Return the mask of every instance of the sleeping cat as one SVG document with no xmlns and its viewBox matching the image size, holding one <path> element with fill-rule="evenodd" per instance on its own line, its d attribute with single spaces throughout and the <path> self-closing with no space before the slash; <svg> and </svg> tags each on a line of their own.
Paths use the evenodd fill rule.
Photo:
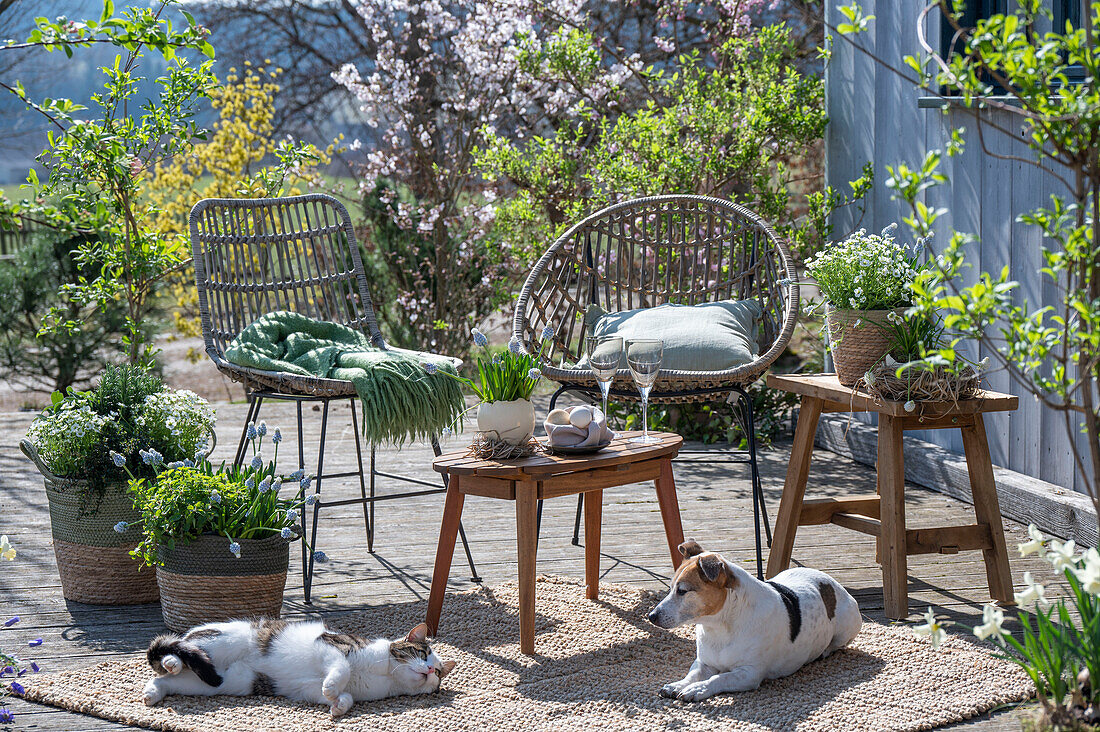
<svg viewBox="0 0 1100 732">
<path fill-rule="evenodd" d="M 333 717 L 345 714 L 354 702 L 376 700 L 391 696 L 431 693 L 438 690 L 442 679 L 456 666 L 454 661 L 441 662 L 427 643 L 427 626 L 421 623 L 402 640 L 370 640 L 329 630 L 320 622 L 290 622 L 279 620 L 213 622 L 193 628 L 183 636 L 168 634 L 153 639 L 146 658 L 158 676 L 147 683 L 142 700 L 149 706 L 157 704 L 168 694 L 199 695 L 276 695 L 329 706 Z"/>
</svg>

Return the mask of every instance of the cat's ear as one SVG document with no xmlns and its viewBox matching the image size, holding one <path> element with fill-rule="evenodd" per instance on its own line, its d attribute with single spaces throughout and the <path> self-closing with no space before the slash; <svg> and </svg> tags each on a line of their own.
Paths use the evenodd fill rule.
<svg viewBox="0 0 1100 732">
<path fill-rule="evenodd" d="M 456 661 L 450 660 L 443 662 L 442 667 L 440 670 L 440 677 L 441 679 L 447 676 L 454 669 L 456 665 Z"/>
<path fill-rule="evenodd" d="M 406 641 L 420 643 L 426 641 L 428 634 L 428 627 L 425 623 L 421 623 L 410 631 L 406 637 Z"/>
</svg>

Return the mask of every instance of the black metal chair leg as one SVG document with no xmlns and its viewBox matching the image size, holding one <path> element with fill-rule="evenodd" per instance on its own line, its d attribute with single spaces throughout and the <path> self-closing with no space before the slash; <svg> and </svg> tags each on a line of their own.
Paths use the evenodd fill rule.
<svg viewBox="0 0 1100 732">
<path fill-rule="evenodd" d="M 369 490 L 370 503 L 369 506 L 369 522 L 371 530 L 368 536 L 368 552 L 373 554 L 373 549 L 374 531 L 376 527 L 375 508 L 375 504 L 374 499 L 376 495 L 376 476 L 377 474 L 375 466 L 376 446 L 372 443 L 370 453 L 370 467 Z"/>
<path fill-rule="evenodd" d="M 308 549 L 308 564 L 303 567 L 304 583 L 304 604 L 311 604 L 311 591 L 315 560 L 318 524 L 318 515 L 322 504 L 319 500 L 313 507 L 312 518 L 312 531 L 310 535 L 312 541 Z M 320 496 L 322 480 L 329 408 L 329 400 L 323 400 L 322 419 L 319 447 L 317 472 L 314 481 L 314 494 Z"/>
<path fill-rule="evenodd" d="M 746 435 L 750 457 L 751 487 L 753 503 L 754 535 L 755 540 L 757 575 L 759 579 L 764 580 L 761 532 L 761 518 L 765 510 L 759 477 L 756 456 L 755 426 L 750 396 L 743 390 L 739 390 L 742 411 L 744 418 L 743 425 Z M 770 547 L 770 527 L 768 530 Z"/>
<path fill-rule="evenodd" d="M 233 466 L 242 466 L 247 443 L 247 433 L 248 425 L 252 422 L 258 414 L 263 398 L 249 394 L 248 396 L 249 406 L 248 411 L 242 428 L 241 437 L 235 454 Z"/>
<path fill-rule="evenodd" d="M 478 574 L 476 568 L 464 529 L 463 525 L 460 520 L 458 528 L 459 535 L 471 572 L 471 581 L 479 584 L 482 580 Z M 441 448 L 437 437 L 432 436 L 431 443 L 434 453 L 437 457 L 442 454 Z M 449 486 L 449 482 L 446 475 L 442 476 L 444 486 Z M 373 454 L 372 456 L 372 471 L 373 469 Z"/>
<path fill-rule="evenodd" d="M 572 545 L 576 546 L 580 546 L 579 536 L 583 512 L 584 494 L 578 494 L 577 508 L 573 535 L 571 541 Z"/>
<path fill-rule="evenodd" d="M 772 531 L 768 517 L 759 469 L 756 445 L 754 413 L 751 399 L 747 393 L 743 393 L 745 408 L 747 415 L 747 422 L 750 426 L 747 432 L 749 439 L 749 453 L 753 490 L 757 493 L 767 546 L 770 548 L 772 544 Z"/>
<path fill-rule="evenodd" d="M 356 401 L 353 397 L 349 402 L 351 410 L 352 424 L 355 437 L 356 454 L 361 492 L 364 521 L 369 553 L 373 553 L 373 517 L 372 513 L 373 501 L 368 505 L 366 484 L 356 409 Z M 371 480 L 373 489 L 373 444 L 372 447 L 372 458 L 371 463 L 372 473 Z"/>
<path fill-rule="evenodd" d="M 300 510 L 300 525 L 301 531 L 303 579 L 304 588 L 308 588 L 310 579 L 306 578 L 306 571 L 309 553 L 308 548 L 309 538 L 306 529 L 306 510 L 303 505 Z M 297 433 L 298 461 L 298 469 L 304 472 L 304 443 L 302 401 L 296 401 Z M 307 597 L 310 590 L 306 589 Z"/>
</svg>

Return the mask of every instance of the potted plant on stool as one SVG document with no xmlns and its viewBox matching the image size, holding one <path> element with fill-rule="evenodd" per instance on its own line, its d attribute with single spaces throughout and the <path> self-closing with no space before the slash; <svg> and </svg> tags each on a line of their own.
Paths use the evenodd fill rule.
<svg viewBox="0 0 1100 732">
<path fill-rule="evenodd" d="M 311 480 L 299 470 L 285 477 L 295 490 L 287 499 L 280 496 L 285 478 L 276 475 L 276 462 L 265 463 L 260 452 L 256 450 L 250 463 L 241 467 L 213 467 L 208 460 L 193 466 L 166 466 L 159 462 L 160 472 L 153 478 L 135 478 L 130 485 L 138 511 L 142 541 L 132 553 L 146 565 L 155 568 L 165 626 L 177 632 L 203 623 L 255 616 L 279 617 L 289 562 L 289 543 L 297 538 L 301 507 L 317 499 L 301 499 Z M 260 428 L 248 427 L 254 444 L 267 431 L 262 422 Z M 277 429 L 272 436 L 276 458 L 280 434 Z"/>
<path fill-rule="evenodd" d="M 127 486 L 130 475 L 154 476 L 155 467 L 139 457 L 139 449 L 149 448 L 164 461 L 184 463 L 204 457 L 212 446 L 214 412 L 207 402 L 191 392 L 167 389 L 159 378 L 139 366 L 108 366 L 96 389 L 86 392 L 54 393 L 53 404 L 35 419 L 20 447 L 43 474 L 49 506 L 54 549 L 64 597 L 71 601 L 102 605 L 154 603 L 159 597 L 153 573 L 139 572 L 140 564 L 129 553 L 140 541 L 140 533 L 127 527 L 138 518 Z"/>
<path fill-rule="evenodd" d="M 831 245 L 807 263 L 807 269 L 826 298 L 825 320 L 836 373 L 841 384 L 852 386 L 890 351 L 893 341 L 887 318 L 892 311 L 900 317 L 911 303 L 911 284 L 916 274 L 916 253 L 894 239 L 893 232 L 897 225 L 893 223 L 876 236 L 861 229 L 842 242 Z"/>
</svg>

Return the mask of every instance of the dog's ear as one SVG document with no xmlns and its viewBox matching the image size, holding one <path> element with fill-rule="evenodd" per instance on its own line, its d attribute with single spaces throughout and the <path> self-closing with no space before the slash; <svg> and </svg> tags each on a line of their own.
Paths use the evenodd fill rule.
<svg viewBox="0 0 1100 732">
<path fill-rule="evenodd" d="M 723 587 L 731 588 L 735 580 L 726 565 L 725 561 L 715 554 L 709 554 L 702 557 L 698 562 L 699 569 L 705 580 Z"/>
<path fill-rule="evenodd" d="M 692 538 L 688 538 L 678 546 L 678 549 L 684 558 L 688 558 L 704 553 L 702 547 Z"/>
</svg>

